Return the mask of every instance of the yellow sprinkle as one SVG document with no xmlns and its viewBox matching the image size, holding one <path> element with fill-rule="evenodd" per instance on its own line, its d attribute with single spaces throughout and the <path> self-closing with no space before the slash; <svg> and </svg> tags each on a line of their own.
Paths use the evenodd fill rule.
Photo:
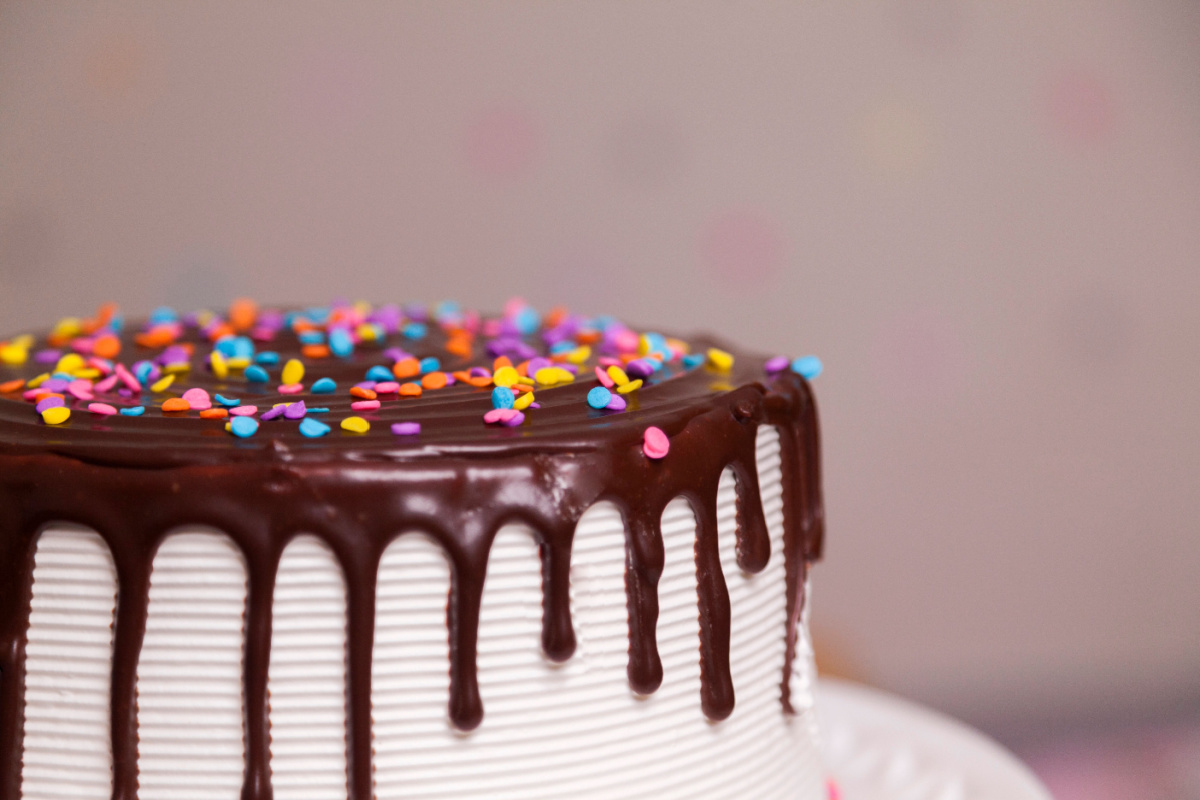
<svg viewBox="0 0 1200 800">
<path fill-rule="evenodd" d="M 290 405 L 290 403 L 284 402 L 280 402 L 282 403 L 277 403 L 273 404 L 272 408 L 278 408 L 278 407 Z"/>
<path fill-rule="evenodd" d="M 362 317 L 368 316 L 372 310 L 372 306 L 370 302 L 363 300 L 359 300 L 354 303 L 355 311 Z"/>
<path fill-rule="evenodd" d="M 7 365 L 16 366 L 22 365 L 27 361 L 29 353 L 28 349 L 12 343 L 8 343 L 0 347 L 0 361 Z"/>
<path fill-rule="evenodd" d="M 566 360 L 573 364 L 580 365 L 587 361 L 591 355 L 591 348 L 586 345 L 581 345 L 572 351 L 566 356 Z"/>
<path fill-rule="evenodd" d="M 735 358 L 728 352 L 715 348 L 710 348 L 707 353 L 709 363 L 719 370 L 729 370 L 732 366 Z"/>
<path fill-rule="evenodd" d="M 551 386 L 559 382 L 558 369 L 551 367 L 545 367 L 536 371 L 534 377 L 537 383 L 547 386 Z"/>
<path fill-rule="evenodd" d="M 42 412 L 42 417 L 45 423 L 55 425 L 66 422 L 70 416 L 70 410 L 64 406 L 58 406 L 49 408 Z"/>
<path fill-rule="evenodd" d="M 190 362 L 175 362 L 164 366 L 163 369 L 164 373 L 173 374 L 186 373 L 190 371 L 191 367 Z"/>
<path fill-rule="evenodd" d="M 222 353 L 214 349 L 210 355 L 210 365 L 215 376 L 219 379 L 225 379 L 228 374 L 228 365 L 226 360 Z"/>
<path fill-rule="evenodd" d="M 249 366 L 250 366 L 251 360 L 247 357 L 234 357 L 226 359 L 226 365 L 229 370 L 243 370 Z"/>
<path fill-rule="evenodd" d="M 151 391 L 156 393 L 165 391 L 167 388 L 171 386 L 175 379 L 175 374 L 167 374 L 167 375 L 151 385 Z"/>
<path fill-rule="evenodd" d="M 198 327 L 203 328 L 207 326 L 213 319 L 215 315 L 211 310 L 203 310 L 196 313 L 196 323 Z"/>
<path fill-rule="evenodd" d="M 575 380 L 574 374 L 562 367 L 554 367 L 550 369 L 554 370 L 557 377 L 557 383 L 569 383 Z"/>
<path fill-rule="evenodd" d="M 356 332 L 359 339 L 363 341 L 374 341 L 376 337 L 376 329 L 371 325 L 363 323 L 356 328 Z"/>
<path fill-rule="evenodd" d="M 27 389 L 36 388 L 51 377 L 50 373 L 43 373 L 27 381 L 26 386 Z"/>
<path fill-rule="evenodd" d="M 231 432 L 231 421 L 227 421 L 224 426 L 224 428 L 227 432 Z"/>
<path fill-rule="evenodd" d="M 81 323 L 78 318 L 72 318 L 68 317 L 60 320 L 55 326 L 54 333 L 65 337 L 73 337 L 82 331 Z"/>
<path fill-rule="evenodd" d="M 89 367 L 77 370 L 74 374 L 75 377 L 83 379 L 93 380 L 102 376 L 100 370 L 92 367 Z"/>
<path fill-rule="evenodd" d="M 621 367 L 614 365 L 607 367 L 607 373 L 612 380 L 619 386 L 623 386 L 631 382 L 626 373 Z"/>
<path fill-rule="evenodd" d="M 35 340 L 31 334 L 22 334 L 15 337 L 11 340 L 11 343 L 27 349 L 33 347 Z"/>
<path fill-rule="evenodd" d="M 61 357 L 58 361 L 54 371 L 70 374 L 74 374 L 75 371 L 86 366 L 84 359 L 78 354 L 72 352 Z"/>
<path fill-rule="evenodd" d="M 510 366 L 506 366 L 496 370 L 493 379 L 494 386 L 509 387 L 520 381 L 520 376 L 516 369 Z"/>
<path fill-rule="evenodd" d="M 513 403 L 513 408 L 517 410 L 525 410 L 534 400 L 534 392 L 525 392 L 518 396 Z"/>
<path fill-rule="evenodd" d="M 344 430 L 356 433 L 366 433 L 370 428 L 370 423 L 361 417 L 356 416 L 352 416 L 341 420 L 340 427 Z"/>
<path fill-rule="evenodd" d="M 618 394 L 627 394 L 640 388 L 643 384 L 642 379 L 635 379 L 617 387 Z"/>
<path fill-rule="evenodd" d="M 674 338 L 667 338 L 666 341 L 667 345 L 675 352 L 681 354 L 687 354 L 690 350 L 690 345 L 686 342 L 680 339 Z"/>
<path fill-rule="evenodd" d="M 644 356 L 650 352 L 652 345 L 648 337 L 644 334 L 639 337 L 638 356 Z"/>
<path fill-rule="evenodd" d="M 281 384 L 297 384 L 302 382 L 305 373 L 305 369 L 303 363 L 297 359 L 290 359 L 285 365 L 282 371 L 281 378 Z"/>
</svg>

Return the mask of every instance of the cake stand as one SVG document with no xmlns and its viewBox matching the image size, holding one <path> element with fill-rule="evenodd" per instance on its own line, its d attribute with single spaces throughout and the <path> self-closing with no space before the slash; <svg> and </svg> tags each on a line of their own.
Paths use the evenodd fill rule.
<svg viewBox="0 0 1200 800">
<path fill-rule="evenodd" d="M 841 800 L 1052 800 L 1049 793 L 1022 763 L 990 739 L 955 720 L 889 694 L 844 681 L 822 678 L 818 685 L 818 702 L 825 763 L 840 791 Z"/>
</svg>

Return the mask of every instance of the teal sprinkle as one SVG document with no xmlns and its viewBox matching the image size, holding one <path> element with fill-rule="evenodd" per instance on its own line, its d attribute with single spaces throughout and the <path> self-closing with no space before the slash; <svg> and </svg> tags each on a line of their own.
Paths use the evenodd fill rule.
<svg viewBox="0 0 1200 800">
<path fill-rule="evenodd" d="M 315 438 L 323 436 L 330 432 L 330 426 L 313 419 L 306 418 L 299 424 L 299 430 L 302 435 L 309 438 Z"/>
<path fill-rule="evenodd" d="M 278 353 L 273 351 L 264 351 L 257 354 L 254 359 L 255 363 L 266 366 L 270 366 L 278 364 L 280 357 Z"/>
<path fill-rule="evenodd" d="M 120 413 L 121 415 L 134 417 L 143 415 L 145 412 L 145 406 L 135 406 L 133 407 L 128 407 L 120 409 Z"/>
<path fill-rule="evenodd" d="M 705 361 L 705 355 L 697 353 L 683 356 L 682 362 L 684 367 L 687 369 L 691 369 L 702 365 Z"/>
<path fill-rule="evenodd" d="M 252 436 L 257 432 L 259 425 L 257 420 L 248 416 L 239 416 L 232 419 L 230 423 L 230 430 L 232 434 L 240 438 L 246 438 Z"/>
<path fill-rule="evenodd" d="M 823 370 L 823 365 L 821 361 L 818 357 L 810 355 L 797 358 L 791 362 L 791 367 L 792 371 L 802 376 L 807 380 L 812 380 L 819 376 Z"/>
<path fill-rule="evenodd" d="M 419 365 L 419 369 L 422 374 L 439 371 L 440 369 L 440 362 L 438 358 L 434 357 L 429 357 L 420 360 Z"/>
<path fill-rule="evenodd" d="M 259 366 L 255 365 L 251 365 L 245 369 L 244 376 L 248 382 L 263 383 L 269 381 L 270 377 L 266 370 Z"/>
<path fill-rule="evenodd" d="M 388 382 L 394 380 L 393 373 L 386 367 L 377 365 L 370 368 L 366 374 L 365 379 L 369 381 L 382 382 Z"/>
<path fill-rule="evenodd" d="M 214 395 L 214 400 L 220 405 L 229 408 L 235 407 L 241 405 L 240 399 L 236 398 L 227 398 L 218 393 Z"/>
<path fill-rule="evenodd" d="M 336 382 L 330 378 L 325 377 L 319 379 L 312 384 L 310 391 L 314 394 L 330 394 L 335 392 L 337 387 Z"/>
</svg>

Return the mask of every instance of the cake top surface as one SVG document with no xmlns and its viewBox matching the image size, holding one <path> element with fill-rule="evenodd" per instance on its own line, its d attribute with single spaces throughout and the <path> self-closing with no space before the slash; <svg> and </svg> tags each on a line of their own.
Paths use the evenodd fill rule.
<svg viewBox="0 0 1200 800">
<path fill-rule="evenodd" d="M 91 319 L 64 318 L 46 333 L 13 337 L 0 343 L 0 453 L 52 453 L 89 462 L 144 467 L 246 461 L 325 461 L 348 458 L 399 462 L 454 455 L 588 449 L 603 446 L 617 435 L 646 430 L 646 456 L 660 458 L 670 444 L 659 428 L 677 412 L 746 385 L 792 371 L 812 379 L 822 368 L 816 358 L 761 357 L 742 353 L 708 336 L 678 338 L 632 328 L 612 317 L 585 317 L 557 309 L 542 315 L 519 299 L 509 301 L 500 315 L 487 316 L 447 301 L 430 306 L 350 303 L 286 310 L 265 308 L 243 298 L 221 313 L 201 312 L 184 315 L 162 307 L 140 322 L 126 322 L 113 305 L 103 306 Z"/>
</svg>

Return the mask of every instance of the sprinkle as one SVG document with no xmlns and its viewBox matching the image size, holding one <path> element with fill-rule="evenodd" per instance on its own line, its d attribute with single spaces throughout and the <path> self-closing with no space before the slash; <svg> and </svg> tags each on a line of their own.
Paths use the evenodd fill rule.
<svg viewBox="0 0 1200 800">
<path fill-rule="evenodd" d="M 601 386 L 593 387 L 588 393 L 587 398 L 587 404 L 592 408 L 597 410 L 606 408 L 611 399 L 612 395 L 608 388 Z"/>
<path fill-rule="evenodd" d="M 269 381 L 270 377 L 266 370 L 259 366 L 253 365 L 245 369 L 243 374 L 247 381 L 255 383 L 264 383 Z"/>
<path fill-rule="evenodd" d="M 617 392 L 623 395 L 637 390 L 643 385 L 643 381 L 640 379 L 636 379 L 618 387 Z"/>
<path fill-rule="evenodd" d="M 418 435 L 421 431 L 421 426 L 419 422 L 400 422 L 392 424 L 391 429 L 392 433 L 396 435 L 405 436 Z"/>
<path fill-rule="evenodd" d="M 297 359 L 290 359 L 285 365 L 282 371 L 281 378 L 282 384 L 299 384 L 303 379 L 305 373 L 305 369 L 303 363 Z"/>
<path fill-rule="evenodd" d="M 14 380 L 6 381 L 0 384 L 0 393 L 10 393 L 18 391 L 25 385 L 25 381 L 22 379 L 16 379 Z"/>
<path fill-rule="evenodd" d="M 398 392 L 399 388 L 399 384 L 397 382 L 388 380 L 376 384 L 374 391 L 378 394 L 390 394 Z"/>
<path fill-rule="evenodd" d="M 47 424 L 55 425 L 64 423 L 69 419 L 71 411 L 62 405 L 46 409 L 41 414 L 43 421 Z"/>
<path fill-rule="evenodd" d="M 316 394 L 329 394 L 335 392 L 337 387 L 336 382 L 327 377 L 323 377 L 314 382 L 310 389 L 311 393 Z"/>
<path fill-rule="evenodd" d="M 247 438 L 254 435 L 257 431 L 259 427 L 259 422 L 252 417 L 246 416 L 233 417 L 228 424 L 230 433 L 239 438 Z"/>
<path fill-rule="evenodd" d="M 615 383 L 607 371 L 600 366 L 595 366 L 594 373 L 603 386 L 610 389 L 614 387 Z"/>
<path fill-rule="evenodd" d="M 411 357 L 407 357 L 399 360 L 393 365 L 392 372 L 395 378 L 402 379 L 414 377 L 420 374 L 420 362 L 415 358 Z"/>
<path fill-rule="evenodd" d="M 378 400 L 359 400 L 351 403 L 351 409 L 355 411 L 367 411 L 376 410 L 381 407 L 381 402 Z"/>
<path fill-rule="evenodd" d="M 628 375 L 637 378 L 645 378 L 650 376 L 655 370 L 652 360 L 643 358 L 631 361 L 626 365 L 625 370 Z"/>
<path fill-rule="evenodd" d="M 353 354 L 354 350 L 354 341 L 349 331 L 341 327 L 330 330 L 328 338 L 329 348 L 333 354 L 341 358 L 346 358 Z"/>
<path fill-rule="evenodd" d="M 361 417 L 357 416 L 353 416 L 345 418 L 341 421 L 340 426 L 343 430 L 359 434 L 367 432 L 370 427 L 370 423 Z"/>
<path fill-rule="evenodd" d="M 716 348 L 710 348 L 707 352 L 708 360 L 710 364 L 719 370 L 726 371 L 732 367 L 734 358 L 730 353 Z"/>
<path fill-rule="evenodd" d="M 56 407 L 60 407 L 65 405 L 65 399 L 58 395 L 51 395 L 43 398 L 36 403 L 35 410 L 39 415 L 48 409 Z"/>
<path fill-rule="evenodd" d="M 183 393 L 182 399 L 186 401 L 192 410 L 204 410 L 212 407 L 210 396 L 206 390 L 197 387 L 189 389 Z"/>
<path fill-rule="evenodd" d="M 792 371 L 799 374 L 807 380 L 812 380 L 819 376 L 823 370 L 823 365 L 821 361 L 818 357 L 810 355 L 797 358 L 791 364 Z"/>
<path fill-rule="evenodd" d="M 51 377 L 48 373 L 43 373 L 29 380 L 26 384 L 28 388 L 35 388 L 39 386 Z"/>
<path fill-rule="evenodd" d="M 253 416 L 258 410 L 256 405 L 241 405 L 233 408 L 229 409 L 229 414 L 233 416 Z"/>
<path fill-rule="evenodd" d="M 484 422 L 488 424 L 503 424 L 510 427 L 516 427 L 523 423 L 525 417 L 523 413 L 514 409 L 501 409 L 493 409 L 484 415 Z"/>
<path fill-rule="evenodd" d="M 402 327 L 402 334 L 407 338 L 418 340 L 425 337 L 427 330 L 424 324 L 417 322 L 411 322 Z"/>
<path fill-rule="evenodd" d="M 210 408 L 199 411 L 199 416 L 204 419 L 223 419 L 229 416 L 230 413 L 228 409 L 222 408 Z"/>
<path fill-rule="evenodd" d="M 122 364 L 118 363 L 114 365 L 115 373 L 126 387 L 135 392 L 140 392 L 142 388 L 140 381 Z"/>
<path fill-rule="evenodd" d="M 646 457 L 652 459 L 657 460 L 666 456 L 669 450 L 670 443 L 669 439 L 663 430 L 654 426 L 650 426 L 644 431 L 643 451 Z"/>
<path fill-rule="evenodd" d="M 93 400 L 92 387 L 91 382 L 86 380 L 73 380 L 66 388 L 67 392 L 77 399 L 87 401 Z"/>
<path fill-rule="evenodd" d="M 429 373 L 439 371 L 441 367 L 439 358 L 434 357 L 427 357 L 419 361 L 419 368 L 421 373 Z"/>
<path fill-rule="evenodd" d="M 228 376 L 229 367 L 224 355 L 218 350 L 213 350 L 209 357 L 210 366 L 214 375 L 219 379 L 224 379 Z"/>
<path fill-rule="evenodd" d="M 260 417 L 262 421 L 269 421 L 281 417 L 285 412 L 287 404 L 279 404 L 264 412 Z"/>
<path fill-rule="evenodd" d="M 119 379 L 118 375 L 114 373 L 108 377 L 98 382 L 93 386 L 93 390 L 97 392 L 106 393 L 112 390 L 116 385 Z"/>
<path fill-rule="evenodd" d="M 580 365 L 586 362 L 591 357 L 591 348 L 586 345 L 582 345 L 567 353 L 566 358 L 568 362 L 576 365 Z"/>
<path fill-rule="evenodd" d="M 60 358 L 55 367 L 55 372 L 60 372 L 68 374 L 73 374 L 75 370 L 85 367 L 85 361 L 81 355 L 74 353 L 68 353 Z"/>
<path fill-rule="evenodd" d="M 505 365 L 495 370 L 493 377 L 493 383 L 497 386 L 506 387 L 510 387 L 520 380 L 520 374 L 510 365 Z"/>
<path fill-rule="evenodd" d="M 308 412 L 305 404 L 302 400 L 286 405 L 284 412 L 284 417 L 288 419 L 295 420 L 304 418 Z"/>
<path fill-rule="evenodd" d="M 372 367 L 366 372 L 366 380 L 378 382 L 390 381 L 394 377 L 392 371 L 384 366 L 377 365 Z"/>
<path fill-rule="evenodd" d="M 444 388 L 448 383 L 448 377 L 445 372 L 433 371 L 424 375 L 421 380 L 421 385 L 424 389 L 433 390 Z"/>
<path fill-rule="evenodd" d="M 606 408 L 613 411 L 624 411 L 627 407 L 627 403 L 624 397 L 619 394 L 612 395 Z"/>
<path fill-rule="evenodd" d="M 264 351 L 257 354 L 254 358 L 254 362 L 259 365 L 270 366 L 277 365 L 280 359 L 279 354 L 273 351 Z"/>
<path fill-rule="evenodd" d="M 331 430 L 330 426 L 316 420 L 307 417 L 300 422 L 299 431 L 302 435 L 308 438 L 317 438 L 328 434 Z"/>
<path fill-rule="evenodd" d="M 120 414 L 126 416 L 140 416 L 144 414 L 145 410 L 145 406 L 134 406 L 120 409 Z"/>
<path fill-rule="evenodd" d="M 29 353 L 28 348 L 10 343 L 0 346 L 0 361 L 7 365 L 14 366 L 19 366 L 24 364 L 28 359 Z"/>
<path fill-rule="evenodd" d="M 513 392 L 509 387 L 498 386 L 493 389 L 491 397 L 493 408 L 498 409 L 510 409 L 514 408 L 515 396 Z"/>
<path fill-rule="evenodd" d="M 92 413 L 107 416 L 114 415 L 118 413 L 116 408 L 109 404 L 98 402 L 93 402 L 88 405 L 88 411 Z"/>
<path fill-rule="evenodd" d="M 234 407 L 240 405 L 240 400 L 237 398 L 229 398 L 217 393 L 214 397 L 215 402 L 220 405 L 226 407 Z"/>
<path fill-rule="evenodd" d="M 617 386 L 623 386 L 630 383 L 630 379 L 625 371 L 619 366 L 614 365 L 608 367 L 607 372 L 608 375 Z"/>
<path fill-rule="evenodd" d="M 120 353 L 121 347 L 121 342 L 115 335 L 109 334 L 99 336 L 94 340 L 92 350 L 93 354 L 99 357 L 111 359 L 116 357 Z"/>
<path fill-rule="evenodd" d="M 190 403 L 186 400 L 182 398 L 171 398 L 164 401 L 161 405 L 161 410 L 165 412 L 172 412 L 187 411 L 191 409 Z"/>
<path fill-rule="evenodd" d="M 767 374 L 772 375 L 776 374 L 788 368 L 790 359 L 786 356 L 777 356 L 767 360 L 764 365 L 764 370 Z"/>
<path fill-rule="evenodd" d="M 521 394 L 514 402 L 512 407 L 516 410 L 522 411 L 531 406 L 534 402 L 534 394 L 532 391 L 528 391 Z"/>
<path fill-rule="evenodd" d="M 550 367 L 544 367 L 535 373 L 534 378 L 537 383 L 548 386 L 552 386 L 559 382 L 559 372 L 556 368 Z"/>
<path fill-rule="evenodd" d="M 308 407 L 308 415 L 315 414 L 322 414 L 327 413 L 331 410 L 326 407 Z"/>
<path fill-rule="evenodd" d="M 420 397 L 423 391 L 420 384 L 413 382 L 408 382 L 401 385 L 398 390 L 399 395 L 409 397 Z"/>
<path fill-rule="evenodd" d="M 359 386 L 355 386 L 350 389 L 349 393 L 355 397 L 366 400 L 372 400 L 376 399 L 377 395 L 375 391 Z"/>
<path fill-rule="evenodd" d="M 169 374 L 152 384 L 150 388 L 152 392 L 159 393 L 164 391 L 173 384 L 176 376 L 172 374 Z"/>
<path fill-rule="evenodd" d="M 278 386 L 277 391 L 281 394 L 297 394 L 302 392 L 304 387 L 299 383 L 286 383 Z"/>
</svg>

